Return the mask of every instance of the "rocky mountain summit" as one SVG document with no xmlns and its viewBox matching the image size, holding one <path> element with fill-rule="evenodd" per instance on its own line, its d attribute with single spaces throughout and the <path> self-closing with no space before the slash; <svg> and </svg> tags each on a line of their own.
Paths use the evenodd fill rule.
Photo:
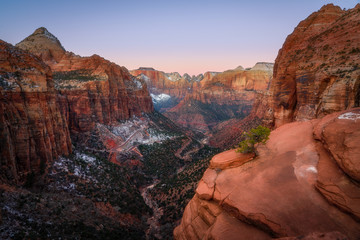
<svg viewBox="0 0 360 240">
<path fill-rule="evenodd" d="M 36 29 L 33 34 L 32 34 L 16 45 L 18 47 L 25 50 L 35 53 L 46 63 L 50 65 L 60 61 L 62 57 L 66 52 L 65 48 L 61 44 L 59 40 L 44 27 L 39 27 L 41 28 Z"/>
<path fill-rule="evenodd" d="M 60 92 L 59 99 L 62 111 L 67 118 L 71 131 L 88 131 L 94 128 L 95 123 L 109 124 L 115 121 L 128 119 L 133 116 L 138 116 L 144 112 L 148 113 L 153 111 L 153 105 L 145 83 L 132 77 L 126 68 L 117 65 L 97 55 L 89 57 L 80 57 L 70 52 L 66 52 L 57 39 L 44 28 L 39 28 L 31 35 L 15 46 L 17 46 L 38 56 L 44 60 L 50 67 L 53 72 L 53 77 L 56 89 Z"/>
</svg>

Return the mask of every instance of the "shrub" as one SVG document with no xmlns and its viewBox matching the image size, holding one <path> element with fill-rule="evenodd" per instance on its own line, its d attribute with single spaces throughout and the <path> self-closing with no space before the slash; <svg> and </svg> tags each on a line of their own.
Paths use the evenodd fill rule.
<svg viewBox="0 0 360 240">
<path fill-rule="evenodd" d="M 270 133 L 270 129 L 266 127 L 260 125 L 256 128 L 252 129 L 248 132 L 243 133 L 245 140 L 239 143 L 239 147 L 237 151 L 243 153 L 255 153 L 255 155 L 258 155 L 255 145 L 259 143 L 266 143 L 266 142 L 269 138 Z"/>
</svg>

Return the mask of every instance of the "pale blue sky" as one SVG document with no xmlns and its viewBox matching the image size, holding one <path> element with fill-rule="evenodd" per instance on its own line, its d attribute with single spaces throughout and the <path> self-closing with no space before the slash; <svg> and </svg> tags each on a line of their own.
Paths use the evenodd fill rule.
<svg viewBox="0 0 360 240">
<path fill-rule="evenodd" d="M 60 1 L 44 0 L 0 0 L 0 39 L 14 44 L 31 34 L 37 27 L 44 26 L 59 39 L 67 50 L 83 56 L 88 56 L 95 53 L 130 69 L 146 66 L 169 72 L 176 71 L 182 73 L 198 74 L 209 70 L 214 71 L 222 71 L 239 66 L 249 67 L 260 61 L 268 61 L 273 62 L 287 35 L 291 33 L 298 23 L 323 5 L 331 2 L 343 8 L 353 8 L 359 1 L 352 0 L 331 1 L 323 0 L 266 0 L 239 1 L 231 0 L 184 0 L 180 1 L 148 0 L 109 0 L 105 1 L 83 0 L 64 0 Z"/>
</svg>

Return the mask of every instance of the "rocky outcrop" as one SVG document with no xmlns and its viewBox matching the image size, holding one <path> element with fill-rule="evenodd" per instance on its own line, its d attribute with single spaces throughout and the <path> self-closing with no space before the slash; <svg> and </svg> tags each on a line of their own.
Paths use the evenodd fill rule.
<svg viewBox="0 0 360 240">
<path fill-rule="evenodd" d="M 67 123 L 60 110 L 50 68 L 46 65 L 38 58 L 28 53 L 5 42 L 0 41 L 0 133 L 1 137 L 0 152 L 0 182 L 11 183 L 21 183 L 26 179 L 26 175 L 45 171 L 45 164 L 52 161 L 60 155 L 66 155 L 71 153 L 71 143 Z"/>
<path fill-rule="evenodd" d="M 190 93 L 176 106 L 165 113 L 165 115 L 180 125 L 185 127 L 205 133 L 209 133 L 217 125 L 221 122 L 234 118 L 242 118 L 248 115 L 251 110 L 257 93 L 267 90 L 270 81 L 272 76 L 272 63 L 258 63 L 253 69 L 245 70 L 241 68 L 237 68 L 233 70 L 229 70 L 218 74 L 211 79 L 199 81 L 199 86 Z"/>
<path fill-rule="evenodd" d="M 92 130 L 96 123 L 107 124 L 118 121 L 128 119 L 133 116 L 138 116 L 145 112 L 146 113 L 153 112 L 153 105 L 146 85 L 142 80 L 133 78 L 126 68 L 117 65 L 96 55 L 89 57 L 81 57 L 69 52 L 65 51 L 58 40 L 44 28 L 40 28 L 16 46 L 25 49 L 42 58 L 51 67 L 56 88 L 60 94 L 59 99 L 62 112 L 66 117 L 71 131 L 76 132 L 83 132 Z"/>
<path fill-rule="evenodd" d="M 252 156 L 245 156 L 232 150 L 217 155 L 211 160 L 210 164 L 198 186 L 194 197 L 187 206 L 184 213 L 180 224 L 174 231 L 174 239 L 266 239 L 275 238 L 293 239 L 297 237 L 307 235 L 307 239 L 318 239 L 325 236 L 332 237 L 346 237 L 350 239 L 360 239 L 360 225 L 359 221 L 360 191 L 358 180 L 359 151 L 354 145 L 359 142 L 360 132 L 360 108 L 343 112 L 333 113 L 320 120 L 316 119 L 311 121 L 290 123 L 282 126 L 273 131 L 266 146 L 258 146 L 259 156 L 252 160 Z"/>
<path fill-rule="evenodd" d="M 360 61 L 359 57 L 360 49 L 360 35 L 359 31 L 360 13 L 360 7 L 359 3 L 355 8 L 346 11 L 336 6 L 330 4 L 323 7 L 318 11 L 312 14 L 295 28 L 294 32 L 288 36 L 276 59 L 274 69 L 274 76 L 270 88 L 271 97 L 269 101 L 274 113 L 274 119 L 276 127 L 291 121 L 311 119 L 323 116 L 330 113 L 358 106 L 360 101 Z"/>
</svg>

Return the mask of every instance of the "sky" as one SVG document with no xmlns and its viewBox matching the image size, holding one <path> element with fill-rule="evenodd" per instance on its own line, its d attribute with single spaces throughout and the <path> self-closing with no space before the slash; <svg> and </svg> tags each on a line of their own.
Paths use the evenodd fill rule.
<svg viewBox="0 0 360 240">
<path fill-rule="evenodd" d="M 150 67 L 167 72 L 187 73 L 194 75 L 208 71 L 222 71 L 235 68 L 240 65 L 244 67 L 252 67 L 257 62 L 274 62 L 278 52 L 288 35 L 292 32 L 299 22 L 328 3 L 332 3 L 346 9 L 354 7 L 360 0 L 254 0 L 250 1 L 234 0 L 117 0 L 63 0 L 59 1 L 49 0 L 0 0 L 0 39 L 13 44 L 18 43 L 39 27 L 45 27 L 58 38 L 66 50 L 82 56 L 89 56 L 97 54 L 130 70 L 142 67 Z"/>
</svg>

